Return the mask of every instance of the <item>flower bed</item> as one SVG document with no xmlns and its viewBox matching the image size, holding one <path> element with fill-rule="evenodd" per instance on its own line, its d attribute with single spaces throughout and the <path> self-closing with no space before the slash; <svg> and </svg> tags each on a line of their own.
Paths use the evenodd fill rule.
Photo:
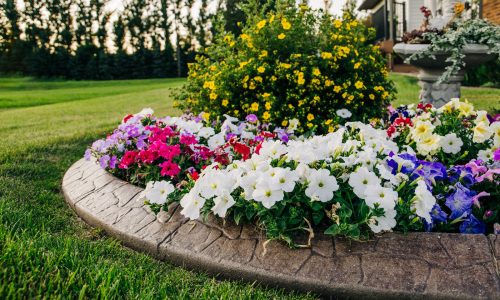
<svg viewBox="0 0 500 300">
<path fill-rule="evenodd" d="M 222 218 L 232 218 L 236 223 L 249 222 L 256 224 L 266 232 L 268 238 L 283 240 L 291 246 L 308 246 L 316 231 L 320 230 L 332 235 L 362 240 L 382 231 L 434 231 L 476 233 L 495 232 L 499 222 L 500 122 L 490 117 L 483 111 L 475 111 L 471 104 L 454 100 L 439 110 L 422 105 L 391 110 L 390 123 L 380 128 L 358 122 L 351 122 L 327 135 L 294 136 L 295 120 L 286 129 L 260 123 L 255 115 L 249 115 L 244 122 L 227 116 L 225 120 L 208 124 L 201 116 L 186 115 L 178 118 L 154 118 L 151 111 L 145 111 L 133 116 L 127 116 L 115 132 L 105 139 L 95 142 L 85 156 L 95 156 L 102 167 L 131 182 L 146 186 L 145 196 L 147 202 L 156 213 L 173 202 L 180 202 L 184 216 L 195 219 L 212 214 Z M 294 239 L 302 231 L 309 232 L 309 242 L 304 245 L 297 245 Z M 344 112 L 338 112 L 345 117 L 350 117 Z"/>
</svg>

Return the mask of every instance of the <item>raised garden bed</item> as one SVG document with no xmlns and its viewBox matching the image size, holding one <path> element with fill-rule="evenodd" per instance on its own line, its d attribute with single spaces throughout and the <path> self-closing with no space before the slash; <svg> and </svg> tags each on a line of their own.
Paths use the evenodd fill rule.
<svg viewBox="0 0 500 300">
<path fill-rule="evenodd" d="M 313 240 L 311 248 L 293 249 L 277 242 L 265 243 L 266 238 L 252 227 L 223 224 L 215 220 L 205 223 L 190 221 L 182 216 L 176 204 L 171 205 L 169 211 L 156 217 L 142 203 L 142 189 L 118 179 L 100 168 L 98 164 L 82 159 L 73 165 L 64 176 L 62 187 L 67 202 L 83 220 L 93 226 L 101 228 L 133 249 L 145 252 L 157 258 L 198 271 L 205 271 L 221 277 L 259 282 L 266 285 L 311 292 L 327 296 L 375 298 L 432 298 L 436 299 L 461 298 L 500 298 L 500 281 L 499 276 L 500 240 L 495 236 L 437 233 L 383 234 L 368 242 L 359 242 L 317 235 Z"/>
</svg>

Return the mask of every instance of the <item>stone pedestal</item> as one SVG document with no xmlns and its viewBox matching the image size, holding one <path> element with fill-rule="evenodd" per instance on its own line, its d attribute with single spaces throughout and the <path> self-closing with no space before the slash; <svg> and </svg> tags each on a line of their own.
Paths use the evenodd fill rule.
<svg viewBox="0 0 500 300">
<path fill-rule="evenodd" d="M 446 61 L 450 53 L 442 52 L 435 52 L 434 57 L 425 57 L 410 61 L 411 64 L 420 68 L 420 72 L 418 76 L 421 89 L 420 96 L 420 101 L 433 104 L 436 107 L 440 107 L 452 99 L 460 97 L 460 92 L 461 82 L 464 78 L 464 69 L 453 76 L 446 82 L 439 84 L 435 83 L 450 63 Z M 484 63 L 496 57 L 489 53 L 489 47 L 485 45 L 474 44 L 470 44 L 465 46 L 462 50 L 464 57 L 465 69 L 469 69 Z M 394 52 L 404 59 L 407 59 L 416 53 L 425 51 L 429 45 L 425 44 L 409 44 L 399 43 L 394 48 Z"/>
<path fill-rule="evenodd" d="M 442 70 L 428 69 L 421 69 L 418 77 L 419 81 L 419 85 L 421 88 L 419 99 L 421 102 L 434 104 L 432 105 L 436 107 L 440 107 L 447 103 L 451 99 L 456 98 L 460 98 L 461 94 L 460 91 L 461 83 L 464 78 L 464 72 L 462 71 L 458 74 L 451 77 L 446 83 L 437 84 L 437 81 L 443 72 Z"/>
</svg>

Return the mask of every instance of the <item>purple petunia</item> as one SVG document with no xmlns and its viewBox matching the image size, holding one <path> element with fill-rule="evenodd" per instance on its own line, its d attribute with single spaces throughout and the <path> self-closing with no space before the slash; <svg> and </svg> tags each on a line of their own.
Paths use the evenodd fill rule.
<svg viewBox="0 0 500 300">
<path fill-rule="evenodd" d="M 475 234 L 484 233 L 486 232 L 486 224 L 480 220 L 479 220 L 472 214 L 470 214 L 468 218 L 460 225 L 459 229 L 461 233 Z"/>
<path fill-rule="evenodd" d="M 254 114 L 250 114 L 246 116 L 246 121 L 251 122 L 249 123 L 254 123 L 258 121 L 258 119 L 256 115 Z"/>
<path fill-rule="evenodd" d="M 469 215 L 471 213 L 471 209 L 473 202 L 473 197 L 477 194 L 466 187 L 459 183 L 455 184 L 455 189 L 446 199 L 445 205 L 451 210 L 450 220 L 456 219 L 465 216 Z"/>
<path fill-rule="evenodd" d="M 108 164 L 110 160 L 110 156 L 108 155 L 103 155 L 99 160 L 99 161 L 101 168 L 106 169 L 108 166 Z"/>
</svg>

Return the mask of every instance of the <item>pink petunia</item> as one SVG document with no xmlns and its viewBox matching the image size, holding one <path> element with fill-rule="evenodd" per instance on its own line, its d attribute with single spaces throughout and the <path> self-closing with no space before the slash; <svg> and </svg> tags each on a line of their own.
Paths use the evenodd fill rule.
<svg viewBox="0 0 500 300">
<path fill-rule="evenodd" d="M 162 168 L 160 173 L 162 177 L 163 176 L 168 176 L 173 177 L 177 175 L 181 171 L 180 167 L 176 164 L 170 161 L 166 161 L 158 165 Z"/>
</svg>

